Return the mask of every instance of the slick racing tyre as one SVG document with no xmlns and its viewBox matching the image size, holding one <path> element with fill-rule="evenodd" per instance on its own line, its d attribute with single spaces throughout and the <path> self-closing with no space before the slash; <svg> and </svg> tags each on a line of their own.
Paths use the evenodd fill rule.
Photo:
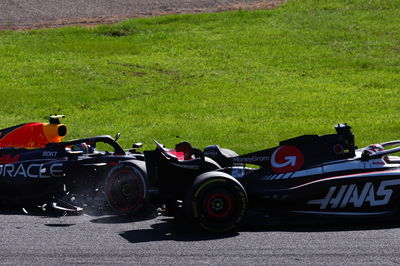
<svg viewBox="0 0 400 266">
<path fill-rule="evenodd" d="M 236 179 L 225 173 L 213 171 L 205 173 L 197 177 L 192 186 L 184 202 L 187 217 L 195 224 L 210 232 L 225 232 L 235 230 L 242 220 L 246 213 L 248 205 L 248 201 L 246 192 L 243 187 Z"/>
<path fill-rule="evenodd" d="M 147 200 L 147 174 L 144 161 L 130 161 L 121 163 L 111 169 L 106 178 L 106 184 L 105 189 L 107 201 L 116 214 L 127 216 L 131 216 L 139 212 L 145 204 Z"/>
</svg>

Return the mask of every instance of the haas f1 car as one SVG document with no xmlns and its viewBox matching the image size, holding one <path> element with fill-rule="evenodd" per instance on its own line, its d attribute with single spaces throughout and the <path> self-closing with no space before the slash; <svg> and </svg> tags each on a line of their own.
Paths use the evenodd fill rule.
<svg viewBox="0 0 400 266">
<path fill-rule="evenodd" d="M 27 123 L 0 130 L 0 204 L 25 207 L 32 206 L 38 206 L 65 211 L 82 212 L 82 206 L 89 205 L 91 200 L 99 200 L 109 204 L 116 213 L 124 215 L 131 215 L 138 211 L 145 202 L 147 197 L 146 185 L 147 179 L 143 155 L 135 151 L 139 144 L 126 152 L 112 137 L 106 135 L 63 142 L 62 140 L 67 133 L 67 127 L 60 123 L 59 119 L 64 116 L 51 116 L 49 123 Z M 110 151 L 98 151 L 95 146 L 100 142 Z"/>
<path fill-rule="evenodd" d="M 215 145 L 206 147 L 203 151 L 193 148 L 186 142 L 180 143 L 173 149 L 168 149 L 159 144 L 155 150 L 145 152 L 146 163 L 150 186 L 159 189 L 155 200 L 165 204 L 167 214 L 186 219 L 210 231 L 219 232 L 234 230 L 248 213 L 259 214 L 263 217 L 286 216 L 345 218 L 391 216 L 398 213 L 400 184 L 400 157 L 390 155 L 400 151 L 400 147 L 386 148 L 400 145 L 400 140 L 371 145 L 365 148 L 357 149 L 350 126 L 343 124 L 335 126 L 336 134 L 320 135 L 305 135 L 282 141 L 276 147 L 242 155 Z"/>
</svg>

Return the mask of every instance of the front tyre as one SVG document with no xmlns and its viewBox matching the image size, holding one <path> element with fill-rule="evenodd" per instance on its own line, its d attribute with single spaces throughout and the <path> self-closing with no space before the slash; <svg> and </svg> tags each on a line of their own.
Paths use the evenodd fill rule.
<svg viewBox="0 0 400 266">
<path fill-rule="evenodd" d="M 131 216 L 139 212 L 143 207 L 147 199 L 147 174 L 144 161 L 130 161 L 121 163 L 111 169 L 106 178 L 106 184 L 105 189 L 107 201 L 115 213 L 124 216 Z"/>
<path fill-rule="evenodd" d="M 197 225 L 208 231 L 215 232 L 225 232 L 235 230 L 242 220 L 246 213 L 248 205 L 248 201 L 246 192 L 241 184 L 235 179 L 226 173 L 218 172 L 208 172 L 197 177 L 192 186 L 184 202 L 185 206 L 186 215 Z"/>
</svg>

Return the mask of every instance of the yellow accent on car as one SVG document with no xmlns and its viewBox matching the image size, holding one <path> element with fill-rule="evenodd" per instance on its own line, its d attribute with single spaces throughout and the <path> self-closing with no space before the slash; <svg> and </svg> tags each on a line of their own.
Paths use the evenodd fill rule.
<svg viewBox="0 0 400 266">
<path fill-rule="evenodd" d="M 44 124 L 43 125 L 43 132 L 46 139 L 50 142 L 61 142 L 63 137 L 65 137 L 67 134 L 67 128 L 65 125 L 61 124 L 54 124 L 46 123 Z"/>
</svg>

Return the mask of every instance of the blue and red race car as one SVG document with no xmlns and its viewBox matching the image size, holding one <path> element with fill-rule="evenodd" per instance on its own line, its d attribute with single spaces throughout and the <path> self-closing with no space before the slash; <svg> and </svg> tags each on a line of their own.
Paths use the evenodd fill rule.
<svg viewBox="0 0 400 266">
<path fill-rule="evenodd" d="M 111 137 L 106 135 L 68 141 L 64 142 L 63 139 L 67 133 L 67 127 L 58 120 L 64 116 L 49 116 L 49 123 L 40 123 L 36 122 L 23 124 L 0 130 L 0 204 L 8 206 L 16 206 L 25 207 L 38 206 L 44 209 L 52 209 L 75 212 L 82 212 L 82 207 L 97 201 L 101 204 L 107 202 L 116 213 L 124 215 L 131 215 L 139 211 L 147 198 L 147 178 L 143 155 L 136 151 L 138 145 L 126 151 Z M 109 150 L 100 151 L 95 148 L 98 143 L 104 143 L 108 146 Z"/>
</svg>

